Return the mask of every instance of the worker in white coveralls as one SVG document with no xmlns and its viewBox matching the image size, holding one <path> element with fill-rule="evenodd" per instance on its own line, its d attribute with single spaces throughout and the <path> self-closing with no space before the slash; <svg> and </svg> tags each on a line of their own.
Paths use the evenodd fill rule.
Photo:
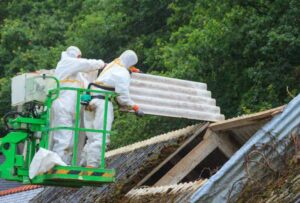
<svg viewBox="0 0 300 203">
<path fill-rule="evenodd" d="M 143 114 L 138 105 L 134 103 L 131 99 L 129 94 L 130 78 L 130 74 L 129 69 L 138 62 L 138 58 L 135 52 L 131 50 L 126 50 L 128 51 L 123 52 L 120 57 L 116 59 L 105 67 L 98 77 L 93 83 L 97 85 L 90 88 L 93 89 L 107 91 L 114 91 L 118 94 L 117 101 L 120 106 L 126 106 L 134 111 L 138 116 L 142 116 Z M 103 123 L 105 103 L 105 96 L 94 93 L 92 93 L 92 99 L 84 112 L 84 124 L 86 128 L 101 130 L 103 129 Z M 99 167 L 102 145 L 102 134 L 94 132 L 86 132 L 87 138 L 87 142 L 84 147 L 81 159 L 81 165 L 89 167 Z M 113 108 L 111 101 L 108 102 L 107 123 L 106 130 L 111 130 L 112 124 L 114 119 Z M 108 133 L 106 139 L 106 144 L 110 144 L 110 136 Z"/>
<path fill-rule="evenodd" d="M 61 87 L 66 87 L 83 88 L 83 81 L 81 81 L 81 77 L 80 72 L 87 72 L 94 71 L 98 69 L 104 69 L 105 63 L 101 60 L 89 59 L 81 58 L 81 53 L 80 49 L 74 46 L 69 46 L 66 51 L 62 52 L 60 61 L 59 61 L 55 70 L 55 75 L 60 81 Z M 66 90 L 60 92 L 59 98 L 55 100 L 53 104 L 53 108 L 52 127 L 65 126 L 70 127 L 74 127 L 75 120 L 76 102 L 76 98 L 77 94 L 76 91 Z M 52 150 L 58 154 L 67 165 L 71 163 L 73 147 L 73 136 L 74 132 L 71 130 L 58 130 L 53 132 L 53 145 Z"/>
</svg>

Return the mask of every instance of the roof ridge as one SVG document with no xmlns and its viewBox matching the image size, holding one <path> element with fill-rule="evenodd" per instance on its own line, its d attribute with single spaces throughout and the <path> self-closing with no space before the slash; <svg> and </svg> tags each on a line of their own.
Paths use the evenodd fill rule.
<svg viewBox="0 0 300 203">
<path fill-rule="evenodd" d="M 115 155 L 124 153 L 138 149 L 143 147 L 149 145 L 165 141 L 176 138 L 182 136 L 187 133 L 194 129 L 201 124 L 194 124 L 196 125 L 191 125 L 184 128 L 172 131 L 150 138 L 146 140 L 141 141 L 122 147 L 109 151 L 106 154 L 106 158 L 111 157 Z"/>
</svg>

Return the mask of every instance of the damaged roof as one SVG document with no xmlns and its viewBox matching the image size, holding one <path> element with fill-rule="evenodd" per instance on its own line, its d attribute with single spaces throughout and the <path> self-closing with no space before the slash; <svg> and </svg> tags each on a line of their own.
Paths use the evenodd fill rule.
<svg viewBox="0 0 300 203">
<path fill-rule="evenodd" d="M 142 203 L 155 202 L 175 203 L 188 202 L 189 199 L 192 194 L 208 180 L 204 179 L 201 179 L 196 181 L 192 182 L 171 185 L 152 187 L 146 187 L 142 188 L 134 189 L 127 193 L 124 199 L 124 202 L 128 202 L 135 203 L 133 202 Z"/>
<path fill-rule="evenodd" d="M 262 112 L 218 122 L 210 125 L 202 124 L 195 125 L 182 129 L 154 137 L 150 139 L 107 152 L 106 157 L 109 168 L 116 168 L 117 172 L 117 181 L 113 184 L 104 185 L 98 188 L 92 187 L 84 187 L 79 189 L 52 187 L 48 187 L 34 198 L 32 202 L 105 202 L 134 202 L 150 196 L 155 199 L 164 198 L 172 198 L 177 201 L 190 199 L 195 192 L 200 189 L 207 183 L 206 178 L 208 178 L 217 171 L 209 171 L 209 175 L 203 175 L 203 169 L 213 165 L 217 165 L 217 169 L 223 165 L 249 138 L 265 124 L 281 111 L 282 107 Z M 168 183 L 168 177 L 171 171 L 173 176 L 178 180 L 176 183 Z M 224 160 L 220 162 L 211 161 L 222 156 Z M 159 185 L 159 179 L 166 180 L 163 185 Z M 178 169 L 187 167 L 188 166 L 189 172 Z M 151 184 L 145 185 L 147 176 Z M 155 171 L 162 171 L 159 176 L 155 175 Z M 209 151 L 205 150 L 210 147 L 209 145 L 213 146 Z M 199 160 L 199 154 L 204 157 Z M 234 146 L 234 148 L 229 149 L 228 146 Z M 159 187 L 163 191 L 157 192 Z M 180 191 L 179 193 L 171 191 Z"/>
<path fill-rule="evenodd" d="M 154 137 L 148 140 L 137 143 L 108 152 L 106 162 L 109 168 L 115 168 L 117 172 L 116 183 L 104 185 L 101 187 L 84 187 L 79 189 L 52 187 L 48 187 L 31 201 L 35 202 L 58 202 L 62 201 L 71 202 L 87 202 L 104 201 L 108 202 L 117 201 L 121 196 L 125 194 L 137 184 L 144 176 L 169 155 L 175 151 L 181 143 L 185 140 L 198 128 L 204 124 L 200 124 L 198 125 L 189 126 L 189 127 L 165 134 Z"/>
<path fill-rule="evenodd" d="M 28 202 L 39 193 L 43 190 L 43 187 L 35 185 L 22 185 L 24 186 L 20 186 L 12 188 L 6 190 L 0 191 L 0 202 L 10 203 L 14 203 L 19 202 L 26 203 Z"/>
<path fill-rule="evenodd" d="M 257 170 L 260 160 L 264 160 L 265 162 L 272 163 L 272 168 L 277 168 L 281 160 L 281 153 L 285 152 L 290 148 L 291 136 L 292 131 L 298 127 L 300 123 L 300 116 L 299 118 L 300 110 L 299 106 L 300 104 L 300 94 L 292 100 L 288 105 L 279 111 L 276 112 L 277 114 L 271 121 L 267 123 L 254 134 L 231 158 L 215 175 L 211 177 L 209 182 L 198 189 L 191 198 L 191 202 L 227 202 L 229 197 L 235 196 L 240 192 L 239 189 L 230 191 L 238 182 L 238 188 L 243 188 L 243 186 L 250 177 L 249 174 L 250 169 L 256 173 L 260 173 L 262 171 Z M 247 170 L 245 170 L 245 158 L 255 149 L 260 146 L 267 149 L 265 154 L 258 151 L 259 156 L 253 156 L 251 161 L 258 164 L 247 164 Z M 223 186 L 227 184 L 227 188 Z"/>
</svg>

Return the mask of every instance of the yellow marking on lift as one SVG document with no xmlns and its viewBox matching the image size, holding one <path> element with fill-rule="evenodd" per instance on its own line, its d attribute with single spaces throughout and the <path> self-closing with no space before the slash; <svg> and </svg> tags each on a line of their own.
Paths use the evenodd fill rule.
<svg viewBox="0 0 300 203">
<path fill-rule="evenodd" d="M 56 174 L 68 174 L 69 172 L 69 170 L 61 169 L 60 169 L 56 171 Z"/>
<path fill-rule="evenodd" d="M 107 173 L 105 173 L 101 176 L 106 177 L 113 177 L 113 174 Z"/>
<path fill-rule="evenodd" d="M 86 175 L 91 176 L 93 172 L 93 171 L 83 171 L 78 174 L 81 176 L 88 176 Z"/>
</svg>

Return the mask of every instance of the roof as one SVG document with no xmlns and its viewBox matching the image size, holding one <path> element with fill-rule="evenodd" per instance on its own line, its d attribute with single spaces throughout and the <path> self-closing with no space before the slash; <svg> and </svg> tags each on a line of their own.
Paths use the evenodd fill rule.
<svg viewBox="0 0 300 203">
<path fill-rule="evenodd" d="M 15 193 L 7 194 L 3 196 L 0 196 L 0 202 L 11 203 L 20 203 L 18 202 L 26 203 L 28 202 L 39 193 L 44 190 L 42 187 L 40 187 L 38 188 L 32 189 L 24 191 L 19 191 Z"/>
<path fill-rule="evenodd" d="M 170 193 L 171 189 L 167 190 L 163 190 L 159 193 L 155 192 L 159 188 L 168 188 L 173 183 L 172 187 L 179 188 L 182 183 L 189 180 L 191 176 L 194 178 L 198 176 L 202 177 L 203 170 L 208 166 L 212 167 L 217 166 L 222 166 L 222 163 L 226 163 L 228 159 L 226 161 L 226 156 L 230 158 L 235 152 L 240 147 L 248 140 L 266 123 L 282 110 L 282 107 L 266 111 L 242 116 L 224 121 L 220 121 L 209 125 L 203 138 L 196 147 L 194 144 L 194 149 L 184 156 L 184 154 L 178 150 L 171 155 L 146 177 L 143 181 L 138 184 L 138 187 L 133 189 L 126 194 L 127 199 L 131 202 L 143 202 L 144 199 L 148 199 L 153 197 L 154 202 L 159 200 L 159 197 L 165 200 L 164 202 L 174 202 L 174 195 Z M 156 182 L 152 187 L 145 187 L 145 184 L 155 181 L 157 171 L 164 169 L 167 167 L 171 169 Z M 184 196 L 183 202 L 188 202 L 193 194 L 188 191 L 183 190 L 181 196 Z M 203 184 L 199 185 L 195 182 L 187 182 L 188 185 L 198 190 L 203 186 Z M 214 141 L 216 137 L 217 148 L 213 147 L 213 144 L 206 141 L 210 140 Z M 204 159 L 198 159 L 203 155 L 207 157 Z M 182 150 L 186 152 L 187 149 L 181 146 Z M 236 140 L 232 143 L 227 143 L 233 140 Z M 160 187 L 155 187 L 158 185 L 164 185 Z M 225 138 L 229 135 L 230 139 Z M 191 172 L 186 171 L 188 168 Z M 213 148 L 209 148 L 211 144 Z M 194 151 L 198 148 L 198 152 Z M 191 140 L 192 142 L 188 144 L 195 143 Z M 210 174 L 211 169 L 208 169 Z M 168 166 L 172 164 L 171 168 Z M 195 133 L 195 139 L 197 136 Z M 212 149 L 209 152 L 208 149 Z"/>
<path fill-rule="evenodd" d="M 274 116 L 283 111 L 284 105 L 279 107 L 260 112 L 241 116 L 210 124 L 209 129 L 210 129 L 218 134 L 227 134 L 231 136 L 238 144 L 240 146 L 241 146 L 246 143 L 246 141 L 250 139 L 257 131 L 273 118 Z"/>
<path fill-rule="evenodd" d="M 63 189 L 56 187 L 48 187 L 36 197 L 32 200 L 39 202 L 51 202 L 55 201 L 74 202 L 78 202 L 82 201 L 89 202 L 93 202 L 97 201 L 101 202 L 111 202 L 119 198 L 130 190 L 148 173 L 163 160 L 177 149 L 183 141 L 193 134 L 196 129 L 202 126 L 200 123 L 199 125 L 187 127 L 187 128 L 154 137 L 154 138 L 118 149 L 112 151 L 107 153 L 107 161 L 108 168 L 114 168 L 117 170 L 116 183 L 104 185 L 97 188 L 85 187 L 78 189 L 65 188 Z"/>
<path fill-rule="evenodd" d="M 134 189 L 127 193 L 124 199 L 124 200 L 132 203 L 137 202 L 137 203 L 146 202 L 156 202 L 175 203 L 188 202 L 189 199 L 192 194 L 207 181 L 205 178 L 204 180 L 200 180 L 192 182 L 185 183 L 172 185 L 163 186 L 155 187 L 146 187 L 142 188 Z"/>
<path fill-rule="evenodd" d="M 174 194 L 170 191 L 182 191 L 178 194 L 178 199 L 188 200 L 195 192 L 203 187 L 207 183 L 200 184 L 197 180 L 202 174 L 202 170 L 208 166 L 221 166 L 257 131 L 275 115 L 280 112 L 280 108 L 276 108 L 271 110 L 218 122 L 210 125 L 202 124 L 191 126 L 175 131 L 154 137 L 150 139 L 107 152 L 106 156 L 108 166 L 117 169 L 117 179 L 115 184 L 106 185 L 96 188 L 92 188 L 88 187 L 79 189 L 59 188 L 49 187 L 32 200 L 39 202 L 65 201 L 69 202 L 78 202 L 82 201 L 89 202 L 101 201 L 106 202 L 111 202 L 124 200 L 128 200 L 132 201 L 141 200 L 145 197 L 152 197 L 158 201 L 159 197 L 173 198 Z M 160 179 L 169 181 L 159 181 L 166 183 L 171 180 L 177 179 L 177 184 L 168 185 L 156 185 Z M 180 174 L 172 179 L 169 178 L 165 179 L 164 176 L 169 176 L 171 171 L 173 176 L 183 172 L 179 168 L 189 168 L 189 172 L 185 171 L 184 175 Z M 232 140 L 237 143 L 238 148 L 228 148 L 228 143 Z M 214 144 L 213 148 L 208 147 L 209 144 Z M 163 190 L 157 193 L 157 187 Z M 150 186 L 145 188 L 145 183 Z M 204 146 L 205 152 L 201 151 Z M 185 166 L 180 167 L 184 162 Z"/>
<path fill-rule="evenodd" d="M 39 188 L 41 188 L 41 186 L 35 185 L 25 185 L 17 187 L 16 187 L 5 190 L 0 191 L 0 197 L 3 196 L 11 194 L 13 194 L 17 193 L 31 190 Z"/>
<path fill-rule="evenodd" d="M 241 191 L 238 188 L 242 189 L 249 177 L 249 172 L 250 170 L 257 173 L 261 171 L 256 169 L 259 164 L 260 158 L 272 164 L 272 168 L 278 168 L 278 166 L 283 165 L 282 160 L 282 154 L 292 147 L 289 144 L 291 140 L 290 137 L 292 131 L 298 127 L 300 123 L 300 94 L 292 100 L 284 109 L 282 113 L 277 114 L 271 121 L 266 124 L 251 137 L 224 165 L 216 174 L 212 176 L 208 182 L 198 189 L 192 197 L 190 202 L 227 202 L 228 194 L 231 193 L 230 197 L 234 196 Z M 259 156 L 253 157 L 252 162 L 258 164 L 248 164 L 244 162 L 245 158 L 253 151 L 257 153 L 262 153 L 258 149 L 259 146 L 268 150 L 263 153 L 263 157 Z M 238 182 L 238 186 L 237 190 L 230 190 Z M 247 171 L 245 170 L 245 166 L 247 166 Z M 257 179 L 256 175 L 255 179 Z"/>
<path fill-rule="evenodd" d="M 256 124 L 257 124 L 261 121 L 269 120 L 275 115 L 283 111 L 284 106 L 281 106 L 279 107 L 260 112 L 246 115 L 244 115 L 237 117 L 228 119 L 223 121 L 219 121 L 215 123 L 213 123 L 209 126 L 211 130 L 216 131 L 222 131 L 235 128 L 239 128 L 245 126 Z"/>
<path fill-rule="evenodd" d="M 74 202 L 81 202 L 79 201 L 92 202 L 98 201 L 111 202 L 125 200 L 133 201 L 147 199 L 149 196 L 158 201 L 162 198 L 170 199 L 180 202 L 179 200 L 187 201 L 210 181 L 203 181 L 202 176 L 202 169 L 209 165 L 219 165 L 225 163 L 235 152 L 222 147 L 231 139 L 238 143 L 240 147 L 260 129 L 265 124 L 281 111 L 282 107 L 266 111 L 218 122 L 210 125 L 204 124 L 195 125 L 157 136 L 150 139 L 139 142 L 107 152 L 106 156 L 108 168 L 115 168 L 117 171 L 116 183 L 104 185 L 101 187 L 84 187 L 79 189 L 55 187 L 48 187 L 33 198 L 32 202 L 51 202 L 55 201 Z M 193 168 L 189 167 L 190 171 L 178 179 L 177 184 L 156 186 L 154 183 L 158 181 L 152 178 L 149 174 L 156 176 L 155 171 L 159 171 L 160 175 L 168 174 L 171 171 L 180 172 L 180 164 L 185 163 L 184 169 L 190 162 L 194 162 L 191 153 L 197 158 L 199 162 L 191 164 Z M 216 143 L 221 148 L 213 148 L 205 152 L 206 154 L 202 154 L 201 149 L 210 138 L 213 138 L 212 143 Z M 145 176 L 149 179 L 151 184 L 145 188 L 144 183 Z M 225 136 L 231 137 L 226 141 Z M 199 152 L 203 158 L 199 159 Z M 198 134 L 201 130 L 204 134 Z M 169 168 L 166 171 L 166 164 Z M 172 167 L 177 169 L 171 170 Z"/>
</svg>

